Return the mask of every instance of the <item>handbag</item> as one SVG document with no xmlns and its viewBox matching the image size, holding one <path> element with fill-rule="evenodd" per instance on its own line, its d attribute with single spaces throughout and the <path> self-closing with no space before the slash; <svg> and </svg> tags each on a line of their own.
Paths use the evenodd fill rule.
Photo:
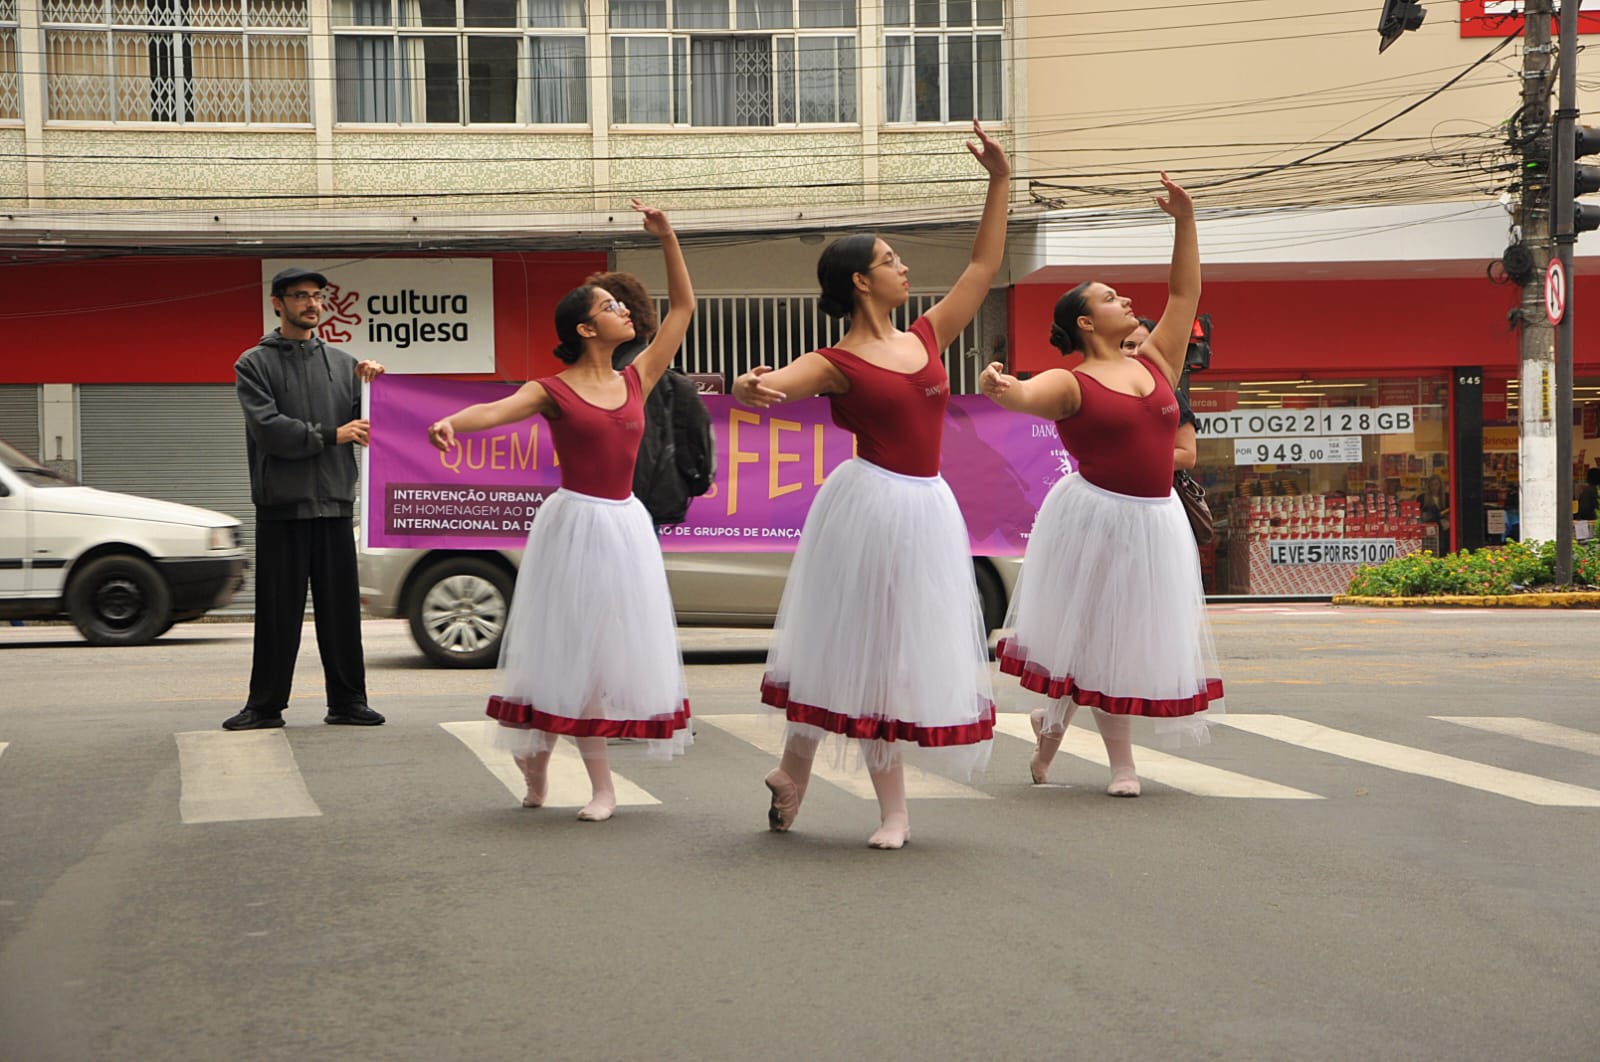
<svg viewBox="0 0 1600 1062">
<path fill-rule="evenodd" d="M 1206 500 L 1205 488 L 1185 470 L 1175 470 L 1173 480 L 1174 488 L 1183 506 L 1197 545 L 1207 545 L 1215 539 L 1215 531 L 1213 517 Z"/>
</svg>

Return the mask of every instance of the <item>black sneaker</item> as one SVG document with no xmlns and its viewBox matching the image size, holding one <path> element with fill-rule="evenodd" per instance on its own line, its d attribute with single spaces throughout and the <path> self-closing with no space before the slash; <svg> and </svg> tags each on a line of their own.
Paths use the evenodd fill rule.
<svg viewBox="0 0 1600 1062">
<path fill-rule="evenodd" d="M 323 721 L 328 724 L 364 726 L 375 726 L 384 724 L 386 720 L 384 716 L 364 705 L 360 705 L 336 710 L 331 709 Z"/>
<path fill-rule="evenodd" d="M 279 728 L 285 725 L 280 713 L 246 707 L 223 722 L 222 726 L 225 730 L 236 731 Z"/>
</svg>

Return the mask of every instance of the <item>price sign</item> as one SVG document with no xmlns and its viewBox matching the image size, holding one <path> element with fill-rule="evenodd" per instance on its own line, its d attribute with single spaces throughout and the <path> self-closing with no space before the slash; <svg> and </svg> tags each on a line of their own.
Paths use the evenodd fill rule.
<svg viewBox="0 0 1600 1062">
<path fill-rule="evenodd" d="M 1235 438 L 1234 443 L 1234 462 L 1238 465 L 1289 464 L 1359 463 L 1362 459 L 1362 440 L 1360 436 L 1336 436 L 1331 437 L 1255 438 Z"/>
</svg>

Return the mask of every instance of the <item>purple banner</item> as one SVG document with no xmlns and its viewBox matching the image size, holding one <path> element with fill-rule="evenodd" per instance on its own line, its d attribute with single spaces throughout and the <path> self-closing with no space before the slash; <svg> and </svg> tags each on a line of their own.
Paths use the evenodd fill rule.
<svg viewBox="0 0 1600 1062">
<path fill-rule="evenodd" d="M 426 426 L 468 404 L 499 399 L 514 389 L 513 385 L 386 374 L 373 383 L 370 394 L 371 446 L 367 453 L 363 503 L 365 540 L 371 547 L 521 549 L 539 505 L 560 486 L 560 474 L 547 425 L 539 418 L 459 438 L 461 446 L 443 455 L 427 443 Z M 854 437 L 832 424 L 826 399 L 817 398 L 759 410 L 744 409 L 727 396 L 704 395 L 717 440 L 718 469 L 712 490 L 691 502 L 686 523 L 663 529 L 662 546 L 668 551 L 792 552 L 815 494 L 829 471 L 852 456 Z M 1073 466 L 1051 423 L 1003 411 L 982 396 L 954 395 L 946 415 L 942 472 L 964 512 L 974 555 L 1021 555 L 1036 512 L 1050 486 Z"/>
</svg>

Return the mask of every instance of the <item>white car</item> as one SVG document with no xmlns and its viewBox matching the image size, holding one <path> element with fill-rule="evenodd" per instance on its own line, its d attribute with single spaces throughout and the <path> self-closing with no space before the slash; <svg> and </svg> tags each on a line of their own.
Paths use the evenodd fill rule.
<svg viewBox="0 0 1600 1062">
<path fill-rule="evenodd" d="M 80 486 L 0 441 L 0 619 L 51 619 L 66 615 L 89 642 L 99 645 L 146 644 L 180 623 L 227 604 L 240 587 L 245 563 L 238 520 L 225 514 L 184 505 Z"/>
<path fill-rule="evenodd" d="M 485 551 L 370 548 L 358 552 L 363 611 L 371 617 L 406 617 L 416 644 L 431 661 L 445 667 L 493 667 L 497 662 L 521 551 Z M 765 627 L 774 622 L 792 555 L 787 553 L 668 552 L 663 555 L 677 619 L 682 626 Z M 974 557 L 974 574 L 986 623 L 991 630 L 1002 625 L 1020 567 L 1020 558 Z"/>
</svg>

